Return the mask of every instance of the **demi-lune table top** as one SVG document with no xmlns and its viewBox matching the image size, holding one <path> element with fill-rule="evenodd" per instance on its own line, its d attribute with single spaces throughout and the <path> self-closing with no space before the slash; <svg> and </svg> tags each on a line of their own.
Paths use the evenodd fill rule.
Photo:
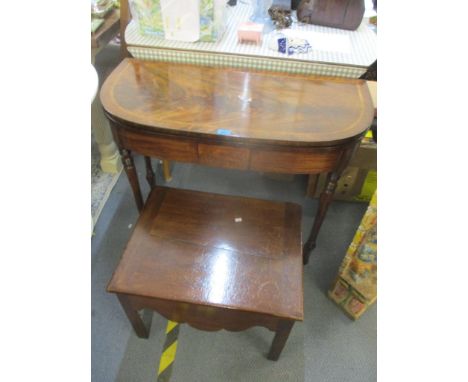
<svg viewBox="0 0 468 382">
<path fill-rule="evenodd" d="M 142 61 L 128 58 L 123 60 L 108 78 L 101 90 L 101 98 L 104 109 L 115 118 L 141 128 L 173 134 L 226 137 L 251 142 L 266 142 L 293 145 L 333 145 L 362 134 L 370 125 L 375 112 L 366 82 L 362 80 L 333 78 L 303 75 L 198 66 L 160 62 Z"/>
</svg>

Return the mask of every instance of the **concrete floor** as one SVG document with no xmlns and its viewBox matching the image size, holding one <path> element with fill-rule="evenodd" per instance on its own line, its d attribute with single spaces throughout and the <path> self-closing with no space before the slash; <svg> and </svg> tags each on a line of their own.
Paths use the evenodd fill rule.
<svg viewBox="0 0 468 382">
<path fill-rule="evenodd" d="M 177 355 L 171 380 L 175 382 L 246 381 L 306 381 L 367 382 L 376 381 L 376 306 L 372 308 L 354 323 L 328 299 L 326 292 L 337 273 L 338 268 L 366 208 L 366 204 L 334 202 L 330 208 L 320 234 L 317 247 L 312 254 L 310 262 L 304 269 L 304 295 L 305 321 L 295 325 L 279 361 L 271 362 L 264 357 L 274 334 L 263 328 L 253 328 L 243 332 L 201 332 L 185 325 L 181 326 Z M 107 293 L 105 289 L 117 264 L 137 218 L 137 210 L 125 175 L 123 173 L 111 194 L 95 227 L 95 234 L 92 239 L 92 380 L 96 382 L 115 381 L 135 382 L 155 380 L 163 343 L 166 321 L 156 314 L 152 317 L 151 334 L 148 340 L 139 339 L 134 334 L 115 296 Z M 318 201 L 304 197 L 307 180 L 305 176 L 296 176 L 292 182 L 275 180 L 253 172 L 218 169 L 186 164 L 174 164 L 173 180 L 168 186 L 228 194 L 295 202 L 303 206 L 303 236 L 309 234 Z M 110 46 L 97 56 L 95 65 L 101 77 L 109 73 L 119 60 L 118 46 Z M 136 163 L 145 196 L 148 191 L 144 176 L 144 164 L 141 157 L 136 157 Z M 158 184 L 165 184 L 158 171 Z"/>
</svg>

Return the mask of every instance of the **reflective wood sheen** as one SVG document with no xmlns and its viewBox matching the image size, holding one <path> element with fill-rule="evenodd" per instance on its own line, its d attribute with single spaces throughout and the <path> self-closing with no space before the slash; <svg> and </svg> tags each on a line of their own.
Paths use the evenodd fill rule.
<svg viewBox="0 0 468 382">
<path fill-rule="evenodd" d="M 208 136 L 219 136 L 219 129 L 228 130 L 231 139 L 240 138 L 258 142 L 265 141 L 295 143 L 303 145 L 332 144 L 360 135 L 371 123 L 374 111 L 366 83 L 362 80 L 339 79 L 268 72 L 259 72 L 168 63 L 125 59 L 107 79 L 101 91 L 101 98 L 104 109 L 115 118 L 148 128 L 179 134 L 202 134 Z"/>
<path fill-rule="evenodd" d="M 296 147 L 292 148 L 283 146 L 272 148 L 268 145 L 256 146 L 251 144 L 226 142 L 222 140 L 211 141 L 198 138 L 162 134 L 155 132 L 132 130 L 122 127 L 120 123 L 114 120 L 112 116 L 109 116 L 115 137 L 121 146 L 147 156 L 152 156 L 177 161 L 195 163 L 212 166 L 239 169 L 248 169 L 258 171 L 264 171 L 303 174 L 311 174 L 331 171 L 337 166 L 343 149 L 343 145 L 328 147 Z"/>
<path fill-rule="evenodd" d="M 118 296 L 121 302 L 130 301 L 130 311 L 133 312 L 144 309 L 150 309 L 155 311 L 167 319 L 179 323 L 185 323 L 199 330 L 212 331 L 224 330 L 235 331 L 240 331 L 245 330 L 253 326 L 262 326 L 267 328 L 272 331 L 276 331 L 278 325 L 281 321 L 274 317 L 253 312 L 242 311 L 220 307 L 190 304 L 183 302 L 170 301 L 161 299 L 150 298 L 132 295 L 126 295 L 119 293 Z M 145 326 L 136 320 L 135 330 L 138 336 L 143 338 L 147 338 L 149 334 Z M 130 313 L 130 322 L 132 317 Z"/>
<path fill-rule="evenodd" d="M 204 67 L 125 59 L 107 79 L 101 91 L 101 100 L 111 125 L 138 208 L 142 213 L 107 290 L 118 295 L 124 310 L 138 336 L 147 337 L 148 333 L 137 311 L 144 308 L 153 309 L 169 319 L 206 330 L 242 330 L 254 325 L 265 326 L 276 333 L 267 358 L 277 360 L 295 321 L 303 319 L 302 263 L 307 263 L 334 192 L 337 181 L 349 162 L 372 120 L 374 111 L 366 84 L 363 80 L 339 79 Z M 329 173 L 311 232 L 302 250 L 300 206 L 292 204 L 155 187 L 150 159 L 146 158 L 146 177 L 153 190 L 144 204 L 132 153 L 163 159 L 240 169 L 304 174 Z"/>
<path fill-rule="evenodd" d="M 307 174 L 329 173 L 329 181 L 323 190 L 313 228 L 303 249 L 304 265 L 308 262 L 310 251 L 315 247 L 318 234 L 334 192 L 337 181 L 348 164 L 373 118 L 373 104 L 365 81 L 216 68 L 125 59 L 109 76 L 101 90 L 101 100 L 110 121 L 114 138 L 123 156 L 124 166 L 132 188 L 137 206 L 141 210 L 143 202 L 137 175 L 131 161 L 131 152 L 171 160 L 230 168 L 282 173 Z M 151 171 L 147 171 L 148 181 L 152 184 Z"/>
<path fill-rule="evenodd" d="M 289 203 L 283 203 L 182 190 L 155 187 L 151 193 L 108 288 L 112 292 L 199 305 L 233 309 L 293 320 L 303 320 L 302 260 L 301 249 L 300 206 Z M 190 323 L 190 316 L 185 319 Z"/>
</svg>

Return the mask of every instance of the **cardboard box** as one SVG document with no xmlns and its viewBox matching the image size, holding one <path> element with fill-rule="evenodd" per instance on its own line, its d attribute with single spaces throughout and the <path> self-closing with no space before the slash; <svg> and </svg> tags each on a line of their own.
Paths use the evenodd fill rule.
<svg viewBox="0 0 468 382">
<path fill-rule="evenodd" d="M 335 191 L 334 200 L 349 201 L 356 201 L 369 202 L 377 186 L 377 144 L 373 142 L 364 141 L 359 148 L 355 156 L 348 167 L 344 171 L 338 182 L 337 187 Z M 324 187 L 326 182 L 327 174 L 321 174 L 319 175 L 309 175 L 309 181 L 307 191 L 307 196 L 311 197 L 318 198 Z"/>
</svg>

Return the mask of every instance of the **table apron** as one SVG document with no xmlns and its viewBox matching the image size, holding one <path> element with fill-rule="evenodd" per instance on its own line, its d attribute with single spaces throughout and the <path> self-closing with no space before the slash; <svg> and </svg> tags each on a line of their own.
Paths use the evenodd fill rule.
<svg viewBox="0 0 468 382">
<path fill-rule="evenodd" d="M 149 309 L 154 310 L 167 319 L 179 323 L 186 323 L 197 329 L 207 331 L 215 331 L 223 329 L 231 331 L 242 331 L 254 326 L 262 326 L 267 328 L 272 331 L 276 331 L 281 320 L 292 320 L 288 318 L 275 317 L 271 315 L 228 308 L 194 304 L 180 301 L 172 301 L 133 295 L 127 295 L 134 310 Z"/>
<path fill-rule="evenodd" d="M 142 155 L 162 159 L 218 167 L 234 169 L 297 174 L 315 174 L 333 171 L 337 166 L 343 151 L 343 145 L 326 147 L 311 147 L 285 146 L 273 147 L 269 145 L 262 146 L 248 143 L 242 144 L 235 142 L 212 142 L 198 138 L 173 136 L 129 129 L 120 127 L 114 123 L 113 129 L 114 137 L 120 147 Z"/>
</svg>

